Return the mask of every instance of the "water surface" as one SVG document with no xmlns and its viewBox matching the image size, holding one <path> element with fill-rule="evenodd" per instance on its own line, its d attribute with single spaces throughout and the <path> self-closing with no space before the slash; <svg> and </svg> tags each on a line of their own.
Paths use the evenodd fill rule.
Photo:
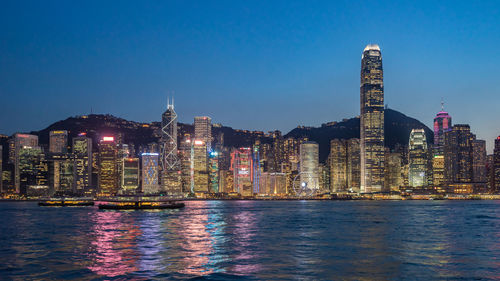
<svg viewBox="0 0 500 281">
<path fill-rule="evenodd" d="M 212 280 L 327 279 L 367 280 L 380 279 L 500 279 L 500 201 L 189 201 L 183 210 L 141 211 L 103 211 L 93 207 L 39 207 L 33 202 L 0 202 L 0 279 L 49 279 L 110 280 L 187 279 L 199 277 Z"/>
</svg>

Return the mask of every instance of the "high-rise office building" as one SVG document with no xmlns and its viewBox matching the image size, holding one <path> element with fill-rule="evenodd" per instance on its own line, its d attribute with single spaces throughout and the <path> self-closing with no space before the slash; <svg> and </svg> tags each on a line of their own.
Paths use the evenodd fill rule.
<svg viewBox="0 0 500 281">
<path fill-rule="evenodd" d="M 493 192 L 499 192 L 500 190 L 500 136 L 495 139 L 494 153 L 493 156 L 493 171 L 494 187 Z"/>
<path fill-rule="evenodd" d="M 208 192 L 208 186 L 209 182 L 208 175 L 208 165 L 207 148 L 206 143 L 202 140 L 194 140 L 192 148 L 191 156 L 192 170 L 191 191 L 193 192 L 198 196 L 204 196 L 203 194 Z"/>
<path fill-rule="evenodd" d="M 347 191 L 348 187 L 347 182 L 347 146 L 345 140 L 336 139 L 330 140 L 330 153 L 328 158 L 329 162 L 330 174 L 330 188 L 331 192 L 342 192 Z"/>
<path fill-rule="evenodd" d="M 360 142 L 361 162 L 361 192 L 378 192 L 383 190 L 384 184 L 384 159 L 385 155 L 384 142 L 384 93 L 383 76 L 382 57 L 380 49 L 378 45 L 367 45 L 363 52 L 362 58 L 361 69 L 360 102 L 360 109 L 361 113 L 360 120 L 360 134 L 361 138 Z"/>
<path fill-rule="evenodd" d="M 429 164 L 427 142 L 425 133 L 424 129 L 413 129 L 410 134 L 409 143 L 409 187 L 422 187 L 427 186 L 428 180 L 428 170 Z"/>
<path fill-rule="evenodd" d="M 243 196 L 253 196 L 253 166 L 252 149 L 248 147 L 243 147 L 245 148 L 233 149 L 232 153 L 231 166 L 233 172 L 233 176 L 234 186 L 233 190 Z"/>
<path fill-rule="evenodd" d="M 473 181 L 473 166 L 472 143 L 474 136 L 470 131 L 470 125 L 458 124 L 453 126 L 451 130 L 445 133 L 444 158 L 445 156 L 445 177 L 448 184 L 457 183 L 469 183 Z"/>
<path fill-rule="evenodd" d="M 444 110 L 443 102 L 442 107 L 440 113 L 439 111 L 434 120 L 434 155 L 443 155 L 444 151 L 444 141 L 445 143 L 444 137 L 445 133 L 451 130 L 452 126 L 452 117 L 446 112 Z"/>
<path fill-rule="evenodd" d="M 177 133 L 177 115 L 174 109 L 173 100 L 172 103 L 168 102 L 167 109 L 162 115 L 161 140 L 161 184 L 165 192 L 170 195 L 180 195 L 182 186 L 181 177 L 180 162 L 178 156 Z"/>
<path fill-rule="evenodd" d="M 154 153 L 148 152 L 150 153 L 142 153 L 141 157 L 142 159 L 142 192 L 145 194 L 160 194 L 159 177 L 159 153 Z"/>
<path fill-rule="evenodd" d="M 402 167 L 401 154 L 398 152 L 392 152 L 388 149 L 386 149 L 385 160 L 385 178 L 384 182 L 386 190 L 391 191 L 399 191 L 400 187 L 403 183 L 402 174 Z"/>
<path fill-rule="evenodd" d="M 80 136 L 73 138 L 72 152 L 74 159 L 74 186 L 77 193 L 82 194 L 90 190 L 92 186 L 92 140 L 84 135 L 80 135 Z"/>
<path fill-rule="evenodd" d="M 38 136 L 34 135 L 16 133 L 9 141 L 9 162 L 14 165 L 14 185 L 15 191 L 19 194 L 21 190 L 20 181 L 19 159 L 19 155 L 20 151 L 23 147 L 38 147 Z"/>
<path fill-rule="evenodd" d="M 310 191 L 310 194 L 316 194 L 319 190 L 319 146 L 316 142 L 309 141 L 303 142 L 300 146 L 300 183 L 302 187 L 306 188 Z"/>
<path fill-rule="evenodd" d="M 360 163 L 361 165 L 360 158 L 360 139 L 356 138 L 346 140 L 347 148 L 347 186 L 349 191 L 356 192 L 360 192 L 361 168 Z"/>
<path fill-rule="evenodd" d="M 442 190 L 442 188 L 441 188 L 445 182 L 445 176 L 444 169 L 445 171 L 444 165 L 445 167 L 444 155 L 434 155 L 432 159 L 433 179 L 433 183 L 434 187 L 438 190 Z"/>
<path fill-rule="evenodd" d="M 191 137 L 187 133 L 181 141 L 179 149 L 179 158 L 181 166 L 181 173 L 182 191 L 185 193 L 191 192 L 191 154 L 192 146 Z"/>
<path fill-rule="evenodd" d="M 100 194 L 107 195 L 115 195 L 118 190 L 118 173 L 117 164 L 118 154 L 117 145 L 113 136 L 104 136 L 99 143 L 99 160 L 98 185 L 98 189 Z"/>
<path fill-rule="evenodd" d="M 54 153 L 58 154 L 67 153 L 68 137 L 68 131 L 64 130 L 59 130 L 55 131 L 50 131 L 49 136 L 49 153 Z"/>
<path fill-rule="evenodd" d="M 19 176 L 19 194 L 23 195 L 27 195 L 27 192 L 30 186 L 35 186 L 36 184 L 37 168 L 40 160 L 40 156 L 43 152 L 39 146 L 23 146 L 18 149 L 17 154 L 17 158 L 16 162 L 18 170 Z"/>
<path fill-rule="evenodd" d="M 215 151 L 211 151 L 209 154 L 209 192 L 212 193 L 218 193 L 219 191 L 219 152 Z"/>
<path fill-rule="evenodd" d="M 486 141 L 482 140 L 474 139 L 472 142 L 472 154 L 473 164 L 472 162 L 473 168 L 473 182 L 478 183 L 487 183 L 486 161 L 487 162 L 486 156 L 487 158 L 486 149 Z"/>
<path fill-rule="evenodd" d="M 212 134 L 212 130 L 211 119 L 212 118 L 205 116 L 194 117 L 195 137 L 196 140 L 200 140 L 204 142 L 208 152 L 211 151 Z"/>
<path fill-rule="evenodd" d="M 4 192 L 3 185 L 3 147 L 4 146 L 0 145 L 0 193 L 2 193 Z"/>
<path fill-rule="evenodd" d="M 121 180 L 121 192 L 125 194 L 134 194 L 137 192 L 139 185 L 139 159 L 137 158 L 130 157 L 123 159 L 121 173 L 122 171 Z"/>
</svg>

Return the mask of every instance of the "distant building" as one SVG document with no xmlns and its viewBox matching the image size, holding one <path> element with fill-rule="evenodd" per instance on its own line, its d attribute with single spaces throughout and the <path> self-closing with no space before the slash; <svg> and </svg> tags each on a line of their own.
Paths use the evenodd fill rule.
<svg viewBox="0 0 500 281">
<path fill-rule="evenodd" d="M 391 191 L 399 191 L 401 186 L 403 185 L 402 170 L 402 163 L 401 154 L 398 152 L 392 152 L 387 149 L 385 156 L 385 178 L 384 182 L 386 190 Z"/>
<path fill-rule="evenodd" d="M 244 147 L 246 148 L 233 149 L 232 156 L 231 167 L 233 171 L 233 175 L 234 185 L 233 190 L 243 196 L 253 196 L 253 166 L 252 149 L 248 147 Z"/>
<path fill-rule="evenodd" d="M 262 195 L 274 196 L 279 197 L 286 196 L 287 193 L 286 188 L 286 173 L 269 173 L 265 172 L 267 173 L 262 173 L 260 179 L 260 183 L 259 194 Z"/>
<path fill-rule="evenodd" d="M 206 143 L 202 140 L 194 140 L 192 148 L 191 156 L 192 166 L 192 170 L 191 191 L 200 196 L 204 193 L 208 193 L 208 187 L 209 181 L 207 149 Z"/>
<path fill-rule="evenodd" d="M 356 192 L 360 192 L 361 176 L 361 169 L 360 139 L 355 138 L 351 138 L 346 141 L 347 147 L 347 186 L 349 191 Z"/>
<path fill-rule="evenodd" d="M 105 195 L 115 195 L 118 190 L 118 177 L 117 160 L 118 156 L 117 145 L 113 136 L 105 136 L 100 140 L 99 145 L 99 170 L 98 177 L 99 193 Z"/>
<path fill-rule="evenodd" d="M 334 139 L 330 141 L 330 152 L 328 160 L 329 160 L 331 192 L 343 192 L 347 191 L 348 187 L 347 178 L 347 146 L 345 141 L 340 139 Z"/>
<path fill-rule="evenodd" d="M 444 112 L 443 102 L 442 104 L 442 109 L 438 113 L 434 119 L 434 155 L 438 155 L 442 156 L 444 153 L 445 137 L 445 133 L 451 130 L 452 126 L 452 119 L 448 112 Z"/>
<path fill-rule="evenodd" d="M 145 194 L 160 194 L 159 177 L 159 153 L 142 153 L 141 157 L 142 163 L 142 192 Z"/>
<path fill-rule="evenodd" d="M 423 187 L 427 186 L 428 180 L 428 168 L 429 164 L 427 143 L 424 129 L 413 129 L 410 134 L 409 143 L 409 187 Z"/>
<path fill-rule="evenodd" d="M 487 160 L 486 147 L 486 140 L 480 140 L 474 139 L 472 142 L 472 147 L 473 169 L 473 182 L 478 183 L 487 183 L 487 177 L 486 164 Z"/>
<path fill-rule="evenodd" d="M 17 153 L 17 158 L 16 163 L 19 175 L 19 193 L 22 195 L 26 195 L 29 188 L 37 185 L 36 179 L 37 179 L 38 170 L 37 170 L 40 159 L 42 152 L 41 148 L 38 146 L 22 146 Z"/>
<path fill-rule="evenodd" d="M 500 136 L 495 139 L 495 143 L 493 159 L 494 183 L 494 192 L 498 193 L 500 190 Z"/>
<path fill-rule="evenodd" d="M 383 76 L 382 57 L 380 49 L 378 45 L 367 45 L 363 51 L 361 69 L 360 103 L 361 105 L 360 131 L 361 175 L 361 191 L 366 193 L 383 191 L 384 185 L 384 159 L 385 155 L 384 142 L 384 93 Z"/>
<path fill-rule="evenodd" d="M 74 185 L 77 193 L 82 194 L 87 191 L 92 187 L 92 140 L 83 135 L 73 138 L 72 152 L 74 159 Z"/>
<path fill-rule="evenodd" d="M 162 189 L 169 195 L 174 195 L 179 196 L 182 191 L 181 172 L 181 164 L 178 157 L 177 132 L 177 115 L 174 109 L 173 101 L 167 104 L 167 109 L 162 116 L 161 141 L 160 139 L 161 147 L 161 181 Z"/>
<path fill-rule="evenodd" d="M 195 140 L 200 140 L 204 142 L 207 149 L 207 152 L 211 151 L 212 133 L 211 118 L 206 116 L 199 116 L 194 118 L 195 136 Z"/>
<path fill-rule="evenodd" d="M 38 147 L 38 136 L 34 135 L 16 133 L 9 141 L 9 162 L 14 165 L 14 187 L 17 194 L 21 193 L 21 184 L 19 160 L 20 150 L 24 147 L 31 147 L 33 148 Z"/>
<path fill-rule="evenodd" d="M 309 141 L 301 144 L 300 147 L 300 185 L 306 188 L 312 192 L 312 194 L 319 192 L 319 145 L 315 142 Z"/>
<path fill-rule="evenodd" d="M 445 144 L 444 148 L 445 166 L 445 178 L 448 186 L 451 192 L 460 193 L 470 193 L 469 191 L 473 190 L 474 171 L 473 166 L 473 148 L 472 143 L 475 137 L 470 131 L 469 125 L 458 124 L 453 126 L 451 131 L 445 133 Z"/>
<path fill-rule="evenodd" d="M 181 173 L 182 191 L 185 193 L 191 192 L 191 156 L 192 144 L 191 139 L 189 134 L 185 135 L 180 144 L 179 151 L 179 157 L 181 169 Z"/>
<path fill-rule="evenodd" d="M 49 153 L 53 153 L 60 154 L 67 153 L 68 137 L 68 131 L 64 130 L 60 130 L 56 131 L 50 131 L 49 136 Z"/>
<path fill-rule="evenodd" d="M 219 193 L 219 152 L 215 151 L 211 151 L 209 154 L 209 192 L 212 193 Z"/>
<path fill-rule="evenodd" d="M 125 158 L 122 164 L 121 189 L 122 193 L 127 194 L 136 194 L 139 186 L 140 176 L 139 177 L 140 172 L 139 167 L 139 159 L 130 157 L 131 158 Z"/>
<path fill-rule="evenodd" d="M 442 155 L 434 155 L 432 159 L 433 175 L 433 179 L 434 187 L 439 190 L 443 190 L 441 188 L 445 182 L 445 171 L 444 173 L 445 167 L 445 157 Z"/>
</svg>

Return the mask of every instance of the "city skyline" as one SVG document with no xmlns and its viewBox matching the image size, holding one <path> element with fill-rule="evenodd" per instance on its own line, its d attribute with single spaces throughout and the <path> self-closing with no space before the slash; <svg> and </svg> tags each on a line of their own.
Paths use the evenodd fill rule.
<svg viewBox="0 0 500 281">
<path fill-rule="evenodd" d="M 2 23 L 14 23 L 12 29 L 1 31 L 7 43 L 1 47 L 3 66 L 0 70 L 1 77 L 8 77 L 0 85 L 0 92 L 6 105 L 0 113 L 1 122 L 0 133 L 9 135 L 17 131 L 33 131 L 70 116 L 91 113 L 108 113 L 128 119 L 147 122 L 156 120 L 163 109 L 163 99 L 174 91 L 180 122 L 184 123 L 196 116 L 210 115 L 215 121 L 236 128 L 268 131 L 276 128 L 286 132 L 298 125 L 318 126 L 322 123 L 359 115 L 357 96 L 357 70 L 359 66 L 359 49 L 369 43 L 378 43 L 384 52 L 385 92 L 388 105 L 432 127 L 432 117 L 439 111 L 441 96 L 446 103 L 445 110 L 453 116 L 454 123 L 469 123 L 479 138 L 487 141 L 488 153 L 492 153 L 493 141 L 500 130 L 495 123 L 495 105 L 500 102 L 494 74 L 498 59 L 494 54 L 499 38 L 489 35 L 498 33 L 494 15 L 498 8 L 491 3 L 483 2 L 470 7 L 459 3 L 420 4 L 417 8 L 404 4 L 394 7 L 365 3 L 334 4 L 325 3 L 286 5 L 279 3 L 248 6 L 238 3 L 227 4 L 235 13 L 229 16 L 214 5 L 199 4 L 188 12 L 179 13 L 187 19 L 168 15 L 183 10 L 183 4 L 138 5 L 139 14 L 127 18 L 132 7 L 126 3 L 119 7 L 103 6 L 101 12 L 93 12 L 93 2 L 83 6 L 81 16 L 68 20 L 75 8 L 72 4 L 53 2 L 25 12 L 19 4 L 9 3 L 3 10 Z M 114 18 L 122 27 L 107 20 L 112 8 L 118 8 L 125 15 Z M 268 22 L 270 12 L 287 5 L 282 15 Z M 31 20 L 22 23 L 16 18 L 23 10 Z M 97 17 L 87 25 L 83 25 L 82 15 Z M 281 102 L 283 109 L 278 117 L 273 105 Z M 150 16 L 141 29 L 137 23 L 146 14 Z M 49 19 L 44 12 L 49 8 L 57 15 Z M 369 11 L 373 16 L 367 22 L 356 19 L 366 18 Z M 231 104 L 240 105 L 237 115 Z M 405 28 L 413 28 L 413 32 L 409 37 Z M 15 118 L 8 118 L 18 112 L 24 112 Z M 60 21 L 66 22 L 68 29 L 60 25 Z M 346 16 L 353 16 L 353 21 L 346 21 Z M 179 45 L 170 44 L 179 38 Z M 403 22 L 399 27 L 393 24 L 398 21 Z M 111 52 L 121 46 L 120 52 Z"/>
</svg>

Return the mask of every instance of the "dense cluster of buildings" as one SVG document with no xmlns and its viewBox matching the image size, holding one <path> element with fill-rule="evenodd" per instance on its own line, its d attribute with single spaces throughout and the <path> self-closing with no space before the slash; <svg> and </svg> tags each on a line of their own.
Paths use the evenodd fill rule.
<svg viewBox="0 0 500 281">
<path fill-rule="evenodd" d="M 225 147 L 223 134 L 213 135 L 211 118 L 206 116 L 194 117 L 194 133 L 179 133 L 173 101 L 167 103 L 167 108 L 162 117 L 158 142 L 139 147 L 124 142 L 121 135 L 101 135 L 94 141 L 83 132 L 69 140 L 68 130 L 50 131 L 48 146 L 39 145 L 38 135 L 17 133 L 7 138 L 7 147 L 0 146 L 0 152 L 8 150 L 7 161 L 0 162 L 0 190 L 3 197 L 35 197 L 53 195 L 77 196 L 158 195 L 179 198 L 191 197 L 204 198 L 271 198 L 322 196 L 345 194 L 385 194 L 398 193 L 431 194 L 457 193 L 461 194 L 496 193 L 500 191 L 500 137 L 495 140 L 494 155 L 487 155 L 485 141 L 477 139 L 467 124 L 452 124 L 452 117 L 442 109 L 434 119 L 434 138 L 428 140 L 424 128 L 414 128 L 409 135 L 409 143 L 389 149 L 384 142 L 384 94 L 382 56 L 378 45 L 368 45 L 363 51 L 361 67 L 360 102 L 360 139 L 331 139 L 328 160 L 324 163 L 319 162 L 319 145 L 305 138 L 284 138 L 280 131 L 269 132 L 273 141 L 264 143 L 258 138 L 248 147 Z"/>
</svg>

